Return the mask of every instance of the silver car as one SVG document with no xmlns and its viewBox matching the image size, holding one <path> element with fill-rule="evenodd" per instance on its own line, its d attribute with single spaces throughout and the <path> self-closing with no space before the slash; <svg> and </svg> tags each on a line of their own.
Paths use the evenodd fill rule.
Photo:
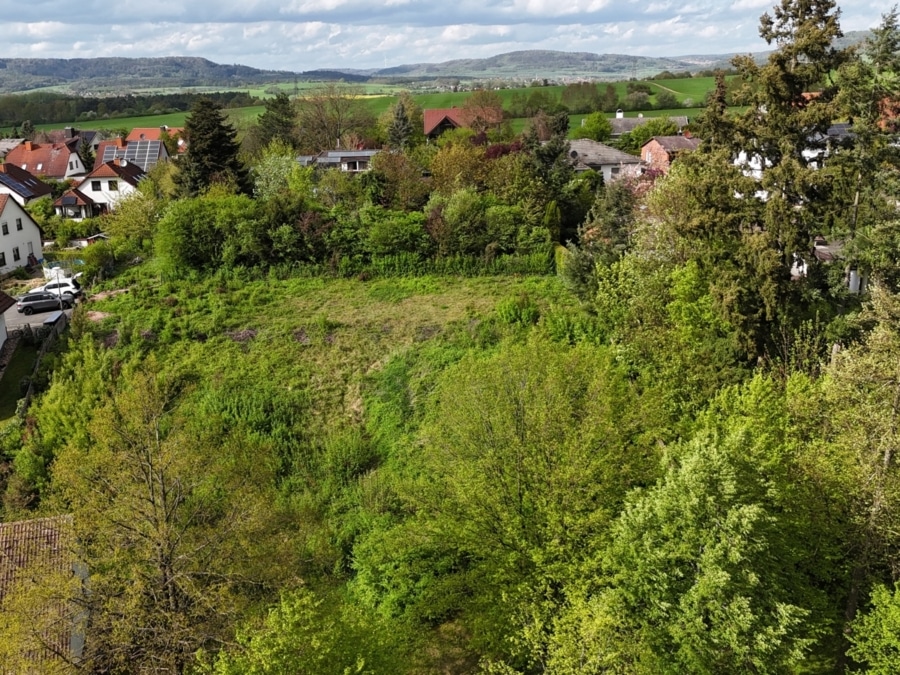
<svg viewBox="0 0 900 675">
<path fill-rule="evenodd" d="M 56 293 L 30 292 L 17 298 L 17 311 L 26 315 L 30 315 L 36 312 L 43 312 L 71 308 L 75 303 L 75 297 L 69 293 L 64 293 L 58 296 Z"/>
</svg>

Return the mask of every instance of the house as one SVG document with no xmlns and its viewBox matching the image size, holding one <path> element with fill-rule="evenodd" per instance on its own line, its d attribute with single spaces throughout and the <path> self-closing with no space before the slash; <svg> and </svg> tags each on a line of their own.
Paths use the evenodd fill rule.
<svg viewBox="0 0 900 675">
<path fill-rule="evenodd" d="M 7 327 L 5 321 L 5 312 L 10 308 L 16 304 L 16 300 L 12 297 L 0 290 L 0 353 L 8 337 Z"/>
<path fill-rule="evenodd" d="M 689 136 L 654 136 L 641 147 L 641 159 L 650 168 L 667 173 L 672 163 L 679 155 L 696 150 L 700 144 L 700 140 Z"/>
<path fill-rule="evenodd" d="M 844 243 L 840 241 L 829 242 L 821 235 L 817 235 L 814 239 L 811 257 L 821 263 L 830 264 L 843 260 Z M 864 272 L 860 271 L 855 264 L 845 264 L 844 283 L 849 293 L 856 294 L 865 292 L 868 284 L 868 280 Z M 808 272 L 808 263 L 800 256 L 795 256 L 791 271 L 791 278 L 796 280 L 806 276 Z"/>
<path fill-rule="evenodd" d="M 149 140 L 154 141 L 162 141 L 164 133 L 170 137 L 177 140 L 178 150 L 178 154 L 184 153 L 187 148 L 187 144 L 184 138 L 184 128 L 180 127 L 171 127 L 163 125 L 158 127 L 142 128 L 133 128 L 129 134 L 125 138 L 126 143 L 145 141 Z"/>
<path fill-rule="evenodd" d="M 133 193 L 145 172 L 138 166 L 124 159 L 117 159 L 99 165 L 83 178 L 77 187 L 68 190 L 52 204 L 57 215 L 72 220 L 81 220 L 101 215 L 114 210 L 117 202 Z"/>
<path fill-rule="evenodd" d="M 642 159 L 591 139 L 576 139 L 570 141 L 570 150 L 569 155 L 576 172 L 582 172 L 590 169 L 602 174 L 605 182 L 609 182 L 621 176 L 636 176 L 641 174 L 643 169 Z"/>
<path fill-rule="evenodd" d="M 169 158 L 168 152 L 162 140 L 147 140 L 127 141 L 121 138 L 117 138 L 113 140 L 103 141 L 99 144 L 93 169 L 99 168 L 103 164 L 110 162 L 116 159 L 125 160 L 138 166 L 145 172 L 149 172 L 156 164 Z"/>
<path fill-rule="evenodd" d="M 60 582 L 67 586 L 74 580 L 82 585 L 87 577 L 87 571 L 77 560 L 75 553 L 73 518 L 67 515 L 22 521 L 0 523 L 0 612 L 12 612 L 22 603 L 16 603 L 16 594 L 34 592 L 28 603 L 29 619 L 18 633 L 19 659 L 13 663 L 3 663 L 4 672 L 55 672 L 61 664 L 77 662 L 83 655 L 86 621 L 83 609 L 65 595 L 42 592 Z M 77 587 L 66 590 L 78 592 Z"/>
<path fill-rule="evenodd" d="M 609 120 L 612 128 L 611 139 L 617 139 L 626 133 L 630 133 L 640 126 L 655 118 L 653 117 L 646 117 L 640 112 L 637 117 L 625 118 L 623 110 L 616 110 L 616 117 Z M 689 119 L 685 116 L 671 116 L 666 118 L 675 124 L 679 134 L 689 123 Z"/>
<path fill-rule="evenodd" d="M 8 195 L 0 195 L 0 276 L 7 274 L 19 267 L 37 264 L 43 257 L 41 244 L 42 234 L 38 225 L 24 209 L 21 205 Z"/>
<path fill-rule="evenodd" d="M 8 152 L 18 146 L 25 142 L 25 138 L 19 138 L 15 139 L 0 139 L 0 160 L 4 159 Z"/>
<path fill-rule="evenodd" d="M 56 214 L 64 218 L 77 221 L 98 216 L 102 213 L 100 205 L 96 203 L 89 197 L 76 188 L 71 188 L 64 193 L 53 203 L 54 209 Z"/>
<path fill-rule="evenodd" d="M 426 138 L 433 140 L 442 134 L 445 130 L 460 128 L 468 126 L 464 110 L 454 107 L 447 109 L 426 109 L 423 111 L 424 131 Z"/>
<path fill-rule="evenodd" d="M 35 175 L 60 180 L 85 174 L 87 169 L 75 149 L 78 143 L 78 139 L 73 139 L 63 143 L 35 143 L 27 140 L 9 151 L 6 156 L 6 163 L 13 164 Z"/>
<path fill-rule="evenodd" d="M 362 150 L 342 150 L 338 149 L 321 152 L 317 155 L 302 155 L 297 158 L 298 163 L 303 167 L 312 166 L 318 168 L 336 168 L 348 173 L 360 173 L 368 170 L 372 158 L 381 151 L 376 149 Z"/>
<path fill-rule="evenodd" d="M 0 194 L 7 194 L 17 201 L 20 205 L 24 205 L 34 200 L 52 193 L 52 188 L 27 171 L 13 164 L 0 164 Z"/>
<path fill-rule="evenodd" d="M 76 140 L 75 150 L 80 154 L 89 150 L 91 154 L 95 153 L 98 146 L 101 140 L 101 133 L 91 130 L 82 130 L 70 126 L 60 130 L 52 130 L 40 133 L 49 143 L 64 143 L 72 140 Z"/>
</svg>

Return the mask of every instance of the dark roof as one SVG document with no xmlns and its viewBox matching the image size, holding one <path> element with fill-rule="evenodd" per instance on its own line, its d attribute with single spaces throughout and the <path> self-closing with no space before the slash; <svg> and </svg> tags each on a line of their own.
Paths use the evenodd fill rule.
<svg viewBox="0 0 900 675">
<path fill-rule="evenodd" d="M 53 203 L 54 206 L 72 206 L 76 205 L 83 206 L 92 206 L 96 204 L 94 200 L 76 188 L 68 190 Z"/>
<path fill-rule="evenodd" d="M 0 313 L 4 312 L 11 307 L 16 304 L 16 300 L 4 292 L 0 290 Z"/>
<path fill-rule="evenodd" d="M 12 191 L 19 195 L 26 201 L 39 197 L 50 194 L 52 191 L 51 187 L 41 181 L 29 172 L 13 164 L 5 163 L 0 165 L 0 183 Z"/>
</svg>

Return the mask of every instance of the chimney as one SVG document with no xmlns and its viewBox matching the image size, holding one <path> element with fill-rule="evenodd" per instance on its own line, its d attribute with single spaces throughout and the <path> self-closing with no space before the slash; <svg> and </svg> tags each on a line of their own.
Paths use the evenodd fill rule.
<svg viewBox="0 0 900 675">
<path fill-rule="evenodd" d="M 622 109 L 617 109 L 616 112 L 616 119 L 620 119 L 624 118 L 624 113 Z"/>
<path fill-rule="evenodd" d="M 33 148 L 32 143 L 30 140 L 26 140 L 24 144 L 25 146 L 25 150 L 30 152 Z"/>
<path fill-rule="evenodd" d="M 120 148 L 122 148 L 125 146 L 124 139 L 119 136 L 117 137 L 116 138 L 116 146 Z"/>
</svg>

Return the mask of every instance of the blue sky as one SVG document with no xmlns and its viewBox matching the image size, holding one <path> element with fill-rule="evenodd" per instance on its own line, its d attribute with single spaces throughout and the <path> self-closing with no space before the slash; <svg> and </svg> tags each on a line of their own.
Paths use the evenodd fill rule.
<svg viewBox="0 0 900 675">
<path fill-rule="evenodd" d="M 759 15 L 772 8 L 774 0 L 453 0 L 201 0 L 197 2 L 166 0 L 85 0 L 76 4 L 54 0 L 0 0 L 0 10 L 6 19 L 0 57 L 69 58 L 111 56 L 200 56 L 215 62 L 291 71 L 333 67 L 367 68 L 490 56 L 523 48 L 652 56 L 673 56 L 762 51 L 768 48 L 758 36 Z M 845 31 L 868 29 L 878 24 L 889 4 L 861 0 L 841 4 L 841 25 Z"/>
</svg>

